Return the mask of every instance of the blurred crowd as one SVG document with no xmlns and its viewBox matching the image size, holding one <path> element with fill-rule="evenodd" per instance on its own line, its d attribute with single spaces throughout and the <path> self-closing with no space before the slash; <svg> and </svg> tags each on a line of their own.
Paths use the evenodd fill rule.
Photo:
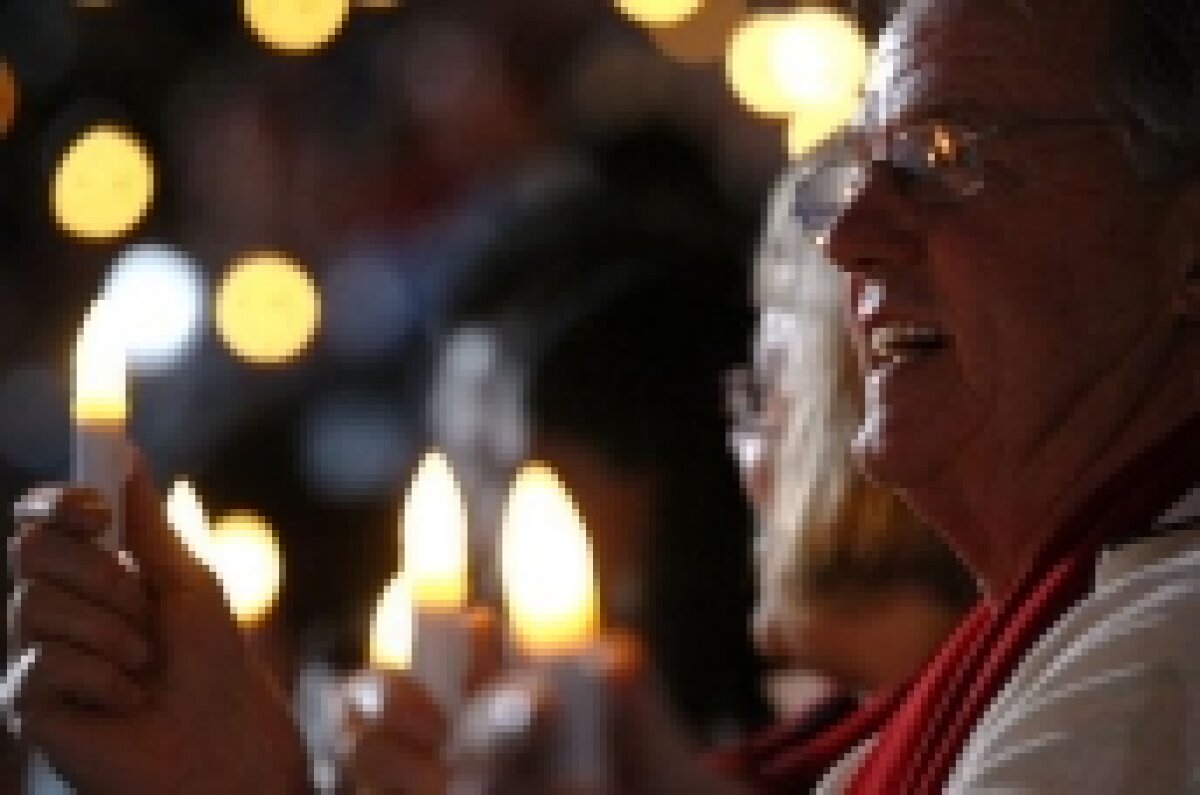
<svg viewBox="0 0 1200 795">
<path fill-rule="evenodd" d="M 800 266 L 773 251 L 779 218 L 759 242 L 763 197 L 786 161 L 780 125 L 750 116 L 726 90 L 719 62 L 673 62 L 653 38 L 598 0 L 410 1 L 397 8 L 357 7 L 332 46 L 304 58 L 271 53 L 240 24 L 233 4 L 202 2 L 78 4 L 12 0 L 0 12 L 0 52 L 19 80 L 18 112 L 0 140 L 0 258 L 0 495 L 9 501 L 32 481 L 66 477 L 69 450 L 67 357 L 84 310 L 129 240 L 81 244 L 54 226 L 45 201 L 56 157 L 73 133 L 97 120 L 124 124 L 142 135 L 158 164 L 157 200 L 131 239 L 185 250 L 211 289 L 237 255 L 256 250 L 285 251 L 302 263 L 320 289 L 322 323 L 309 351 L 283 367 L 256 368 L 237 362 L 207 329 L 173 366 L 135 374 L 131 430 L 161 485 L 186 475 L 213 513 L 253 507 L 279 532 L 285 576 L 280 604 L 253 633 L 285 684 L 316 663 L 344 673 L 365 665 L 367 617 L 399 558 L 396 521 L 402 491 L 424 449 L 445 448 L 464 483 L 472 519 L 473 589 L 480 603 L 499 604 L 495 548 L 504 488 L 518 464 L 533 457 L 557 468 L 587 520 L 596 550 L 604 621 L 644 637 L 670 706 L 690 736 L 707 745 L 730 744 L 767 719 L 770 706 L 806 705 L 830 687 L 767 672 L 785 660 L 838 679 L 837 694 L 895 684 L 915 666 L 974 592 L 945 554 L 916 527 L 892 549 L 891 508 L 855 482 L 816 483 L 827 504 L 784 507 L 745 460 L 741 482 L 727 445 L 729 370 L 748 359 L 761 370 L 779 310 L 768 288 L 771 268 Z M 823 372 L 834 393 L 798 433 L 769 442 L 801 457 L 807 443 L 842 449 L 820 467 L 847 463 L 848 439 L 810 440 L 828 409 L 854 425 L 858 402 L 835 377 L 850 354 L 826 329 L 835 347 L 794 364 Z M 878 636 L 850 631 L 880 603 L 894 605 L 921 627 L 893 669 L 862 671 Z M 800 541 L 791 528 L 805 522 L 867 529 L 843 542 L 828 527 Z M 750 541 L 755 523 L 743 485 L 758 508 L 759 590 L 756 598 Z M 754 654 L 746 624 L 757 598 L 760 646 L 775 662 Z M 788 293 L 782 315 L 812 308 Z M 775 563 L 805 559 L 804 577 Z M 750 345 L 758 303 L 759 350 Z M 784 180 L 774 215 L 789 202 Z M 928 573 L 936 585 L 910 587 Z M 750 272 L 756 244 L 760 274 Z"/>
</svg>

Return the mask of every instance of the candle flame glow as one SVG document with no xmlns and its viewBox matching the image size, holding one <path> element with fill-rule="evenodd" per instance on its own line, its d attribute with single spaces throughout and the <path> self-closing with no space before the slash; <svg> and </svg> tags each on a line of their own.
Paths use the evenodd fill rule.
<svg viewBox="0 0 1200 795">
<path fill-rule="evenodd" d="M 370 626 L 369 653 L 372 668 L 378 670 L 408 670 L 412 664 L 413 636 L 413 598 L 409 582 L 403 574 L 398 574 L 386 585 L 377 602 Z"/>
<path fill-rule="evenodd" d="M 447 458 L 439 451 L 430 451 L 422 460 L 405 498 L 401 520 L 403 529 L 405 570 L 410 580 L 414 600 L 417 605 L 441 609 L 459 609 L 465 604 L 467 593 L 468 548 L 466 507 L 459 487 Z"/>
<path fill-rule="evenodd" d="M 127 355 L 122 323 L 108 302 L 100 301 L 93 304 L 78 333 L 74 353 L 74 369 L 72 414 L 77 424 L 120 425 L 124 423 L 128 410 Z"/>
<path fill-rule="evenodd" d="M 568 492 L 556 474 L 544 464 L 532 463 L 522 468 L 511 487 L 504 510 L 501 534 L 501 573 L 507 606 L 516 641 L 522 650 L 532 655 L 558 654 L 580 650 L 594 637 L 597 623 L 597 605 L 592 554 L 582 518 Z"/>
<path fill-rule="evenodd" d="M 204 561 L 209 543 L 209 532 L 208 519 L 196 490 L 187 480 L 179 479 L 173 485 L 166 500 L 166 513 L 168 521 L 184 545 L 197 560 Z"/>
<path fill-rule="evenodd" d="M 212 528 L 204 560 L 220 581 L 232 613 L 240 626 L 249 627 L 259 624 L 269 614 L 277 599 L 282 583 L 282 566 L 279 548 L 269 523 L 263 518 L 249 511 L 237 511 L 220 518 Z"/>
<path fill-rule="evenodd" d="M 166 501 L 166 514 L 168 521 L 184 545 L 197 560 L 212 572 L 219 582 L 235 620 L 245 629 L 259 624 L 269 614 L 278 598 L 283 576 L 281 554 L 272 528 L 264 518 L 250 511 L 235 511 L 221 517 L 211 527 L 198 493 L 188 481 L 181 479 L 174 483 Z"/>
</svg>

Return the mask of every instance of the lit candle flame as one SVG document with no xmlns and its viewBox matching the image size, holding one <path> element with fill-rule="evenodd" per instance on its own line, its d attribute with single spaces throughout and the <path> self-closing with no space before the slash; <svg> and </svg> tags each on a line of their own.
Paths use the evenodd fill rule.
<svg viewBox="0 0 1200 795">
<path fill-rule="evenodd" d="M 376 670 L 409 670 L 412 665 L 413 639 L 413 604 L 412 593 L 408 580 L 403 574 L 398 574 L 386 585 L 376 605 L 370 628 L 369 652 L 372 668 Z"/>
<path fill-rule="evenodd" d="M 410 580 L 414 602 L 417 606 L 443 610 L 458 610 L 466 603 L 468 550 L 466 508 L 460 489 L 445 455 L 437 451 L 430 451 L 422 460 L 405 498 L 401 520 L 403 529 L 405 570 Z"/>
<path fill-rule="evenodd" d="M 248 628 L 257 625 L 269 614 L 278 598 L 283 576 L 281 554 L 271 526 L 264 518 L 250 511 L 234 511 L 220 518 L 210 527 L 202 502 L 195 488 L 188 481 L 180 479 L 174 483 L 166 501 L 166 513 L 168 521 L 182 542 L 198 561 L 212 572 L 220 584 L 234 618 L 241 627 Z"/>
<path fill-rule="evenodd" d="M 532 463 L 522 468 L 511 487 L 503 515 L 501 535 L 501 571 L 506 601 L 516 641 L 523 651 L 533 656 L 569 653 L 585 648 L 594 637 L 598 623 L 592 554 L 583 521 L 572 499 L 557 475 L 544 464 Z"/>
<path fill-rule="evenodd" d="M 215 523 L 206 546 L 205 562 L 219 579 L 232 612 L 239 625 L 246 628 L 259 624 L 271 611 L 277 599 L 282 582 L 282 566 L 279 548 L 269 523 L 261 517 L 249 511 L 237 511 L 224 516 Z"/>
<path fill-rule="evenodd" d="M 103 300 L 92 305 L 77 335 L 74 357 L 74 369 L 72 415 L 78 425 L 122 425 L 126 418 L 128 410 L 127 357 L 122 324 L 110 305 Z"/>
<path fill-rule="evenodd" d="M 182 542 L 197 560 L 204 562 L 209 542 L 209 531 L 208 520 L 199 496 L 193 486 L 187 480 L 179 479 L 173 485 L 166 500 L 166 514 L 168 521 Z"/>
</svg>

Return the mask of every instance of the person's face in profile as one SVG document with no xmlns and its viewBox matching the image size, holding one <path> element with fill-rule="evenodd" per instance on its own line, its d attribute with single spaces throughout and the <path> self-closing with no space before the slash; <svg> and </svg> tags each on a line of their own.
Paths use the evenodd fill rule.
<svg viewBox="0 0 1200 795">
<path fill-rule="evenodd" d="M 974 469 L 1038 461 L 1045 449 L 1080 431 L 1062 422 L 1084 394 L 1127 395 L 1141 386 L 1124 362 L 1135 360 L 1167 299 L 1162 269 L 1156 266 L 1159 212 L 1124 151 L 1121 127 L 1101 110 L 1106 78 L 1109 4 L 1031 3 L 1028 15 L 1007 1 L 922 0 L 909 4 L 881 39 L 864 115 L 866 129 L 892 143 L 886 154 L 873 152 L 862 181 L 831 230 L 827 251 L 849 275 L 848 306 L 866 365 L 866 418 L 855 446 L 875 478 L 917 492 L 969 462 Z M 929 147 L 919 161 L 894 155 L 922 136 Z M 948 165 L 944 170 L 922 166 L 923 159 Z"/>
</svg>

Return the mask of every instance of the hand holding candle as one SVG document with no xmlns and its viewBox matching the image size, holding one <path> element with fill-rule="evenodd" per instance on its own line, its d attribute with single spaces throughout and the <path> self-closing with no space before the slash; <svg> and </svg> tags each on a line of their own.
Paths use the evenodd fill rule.
<svg viewBox="0 0 1200 795">
<path fill-rule="evenodd" d="M 470 661 L 470 640 L 466 614 L 468 549 L 466 508 L 459 486 L 445 456 L 436 450 L 424 456 L 405 498 L 402 517 L 404 545 L 404 571 L 411 590 L 413 611 L 412 670 L 415 677 L 447 711 L 454 712 L 462 701 L 464 684 Z"/>
<path fill-rule="evenodd" d="M 108 530 L 100 540 L 102 545 L 113 551 L 120 549 L 120 529 L 122 525 L 121 495 L 130 469 L 128 446 L 125 437 L 125 427 L 128 411 L 128 387 L 126 350 L 122 324 L 112 305 L 100 299 L 90 309 L 78 333 L 73 359 L 72 418 L 73 422 L 72 481 L 95 489 L 103 495 L 112 513 Z"/>
<path fill-rule="evenodd" d="M 607 781 L 609 756 L 603 658 L 597 642 L 597 604 L 591 548 L 580 515 L 559 478 L 544 464 L 531 464 L 520 470 L 510 491 L 503 519 L 501 544 L 502 578 L 512 631 L 517 647 L 531 664 L 543 671 L 552 686 L 560 711 L 554 762 L 564 782 L 579 787 L 603 788 Z"/>
</svg>

